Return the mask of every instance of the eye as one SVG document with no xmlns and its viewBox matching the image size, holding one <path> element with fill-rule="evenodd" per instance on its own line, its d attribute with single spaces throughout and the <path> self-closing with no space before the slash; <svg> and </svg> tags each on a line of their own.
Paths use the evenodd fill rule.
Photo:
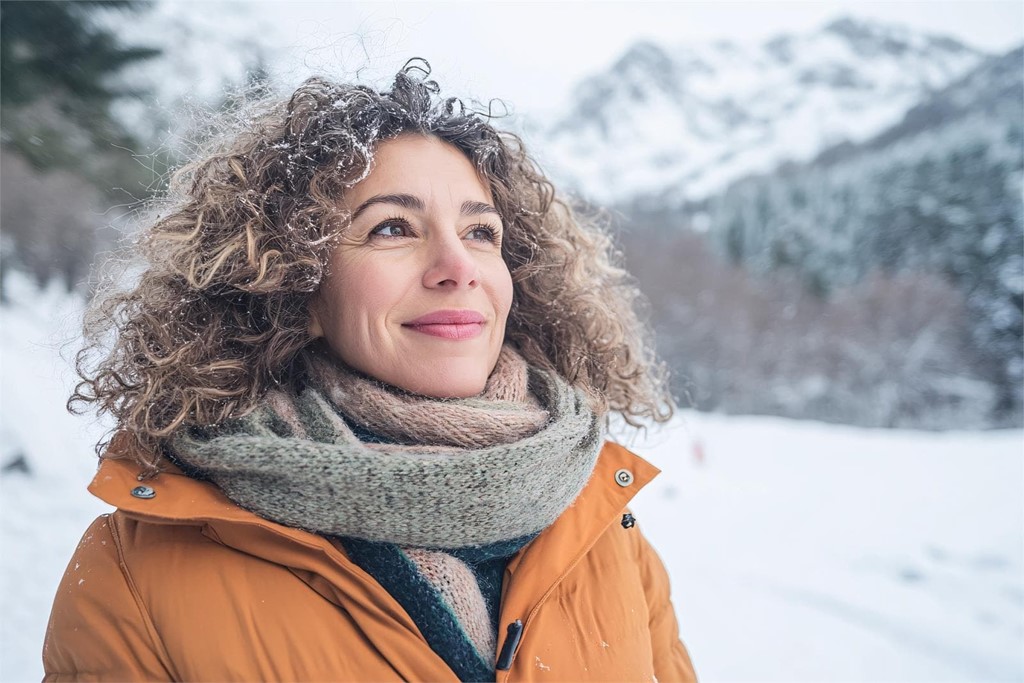
<svg viewBox="0 0 1024 683">
<path fill-rule="evenodd" d="M 498 231 L 494 228 L 485 224 L 480 224 L 472 228 L 467 235 L 469 238 L 474 240 L 494 243 L 498 241 Z"/>
<path fill-rule="evenodd" d="M 410 224 L 405 219 L 399 218 L 389 218 L 375 226 L 369 233 L 371 237 L 395 238 L 406 237 L 412 235 L 412 230 Z"/>
</svg>

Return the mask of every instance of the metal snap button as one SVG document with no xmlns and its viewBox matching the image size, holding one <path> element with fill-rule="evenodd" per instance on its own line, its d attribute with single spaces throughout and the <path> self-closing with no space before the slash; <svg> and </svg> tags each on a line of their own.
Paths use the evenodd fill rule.
<svg viewBox="0 0 1024 683">
<path fill-rule="evenodd" d="M 138 498 L 145 499 L 151 499 L 155 497 L 156 493 L 154 489 L 148 486 L 137 486 L 131 490 L 131 495 Z"/>
<path fill-rule="evenodd" d="M 634 480 L 634 476 L 630 470 L 624 468 L 616 471 L 614 477 L 617 484 L 623 487 L 629 486 Z"/>
<path fill-rule="evenodd" d="M 623 528 L 627 529 L 631 528 L 635 526 L 635 517 L 629 513 L 624 513 L 622 519 L 621 524 Z"/>
</svg>

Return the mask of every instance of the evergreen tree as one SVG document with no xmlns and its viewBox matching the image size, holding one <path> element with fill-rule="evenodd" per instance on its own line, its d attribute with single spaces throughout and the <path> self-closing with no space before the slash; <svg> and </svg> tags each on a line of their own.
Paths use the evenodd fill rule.
<svg viewBox="0 0 1024 683">
<path fill-rule="evenodd" d="M 6 0 L 0 5 L 0 116 L 4 123 L 3 146 L 18 153 L 39 170 L 63 168 L 75 171 L 91 170 L 88 155 L 97 152 L 106 153 L 113 145 L 131 144 L 131 139 L 111 115 L 111 106 L 117 99 L 140 94 L 116 85 L 116 78 L 126 66 L 155 57 L 160 50 L 147 47 L 125 46 L 113 32 L 98 23 L 97 13 L 110 10 L 135 11 L 147 8 L 150 4 L 133 0 L 84 0 L 73 2 Z"/>
<path fill-rule="evenodd" d="M 0 4 L 0 117 L 3 123 L 0 151 L 4 173 L 2 196 L 4 239 L 0 245 L 0 278 L 14 265 L 33 274 L 40 287 L 59 275 L 69 290 L 80 283 L 97 248 L 97 232 L 108 220 L 101 217 L 110 200 L 125 202 L 115 188 L 152 185 L 151 174 L 128 151 L 139 145 L 113 115 L 112 106 L 121 99 L 141 95 L 119 84 L 125 67 L 159 55 L 159 49 L 124 45 L 114 32 L 100 22 L 109 11 L 138 11 L 150 7 L 150 3 L 126 0 L 62 2 L 6 0 Z M 0 300 L 3 296 L 3 283 L 0 279 Z"/>
</svg>

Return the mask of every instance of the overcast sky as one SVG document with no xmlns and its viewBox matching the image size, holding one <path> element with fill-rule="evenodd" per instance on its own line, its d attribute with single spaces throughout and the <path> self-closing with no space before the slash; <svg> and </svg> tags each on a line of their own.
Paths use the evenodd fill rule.
<svg viewBox="0 0 1024 683">
<path fill-rule="evenodd" d="M 247 5 L 283 49 L 285 57 L 276 60 L 271 69 L 292 84 L 316 71 L 345 76 L 358 69 L 363 77 L 380 78 L 392 73 L 411 55 L 428 58 L 446 89 L 484 99 L 499 97 L 511 101 L 520 112 L 541 116 L 558 103 L 572 85 L 586 75 L 607 66 L 633 42 L 645 37 L 667 46 L 724 39 L 742 43 L 759 42 L 784 32 L 798 33 L 813 30 L 839 16 L 848 15 L 904 24 L 921 30 L 950 35 L 981 49 L 999 53 L 1024 43 L 1024 4 L 1018 0 L 951 0 L 868 2 L 830 0 L 810 2 L 479 2 L 372 2 L 266 2 Z"/>
</svg>

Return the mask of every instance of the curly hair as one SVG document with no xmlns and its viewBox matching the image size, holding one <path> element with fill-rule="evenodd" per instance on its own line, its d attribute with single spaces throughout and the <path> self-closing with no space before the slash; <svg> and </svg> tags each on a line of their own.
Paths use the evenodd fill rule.
<svg viewBox="0 0 1024 683">
<path fill-rule="evenodd" d="M 197 159 L 173 174 L 162 212 L 143 228 L 132 252 L 146 264 L 134 287 L 99 294 L 85 317 L 85 343 L 75 362 L 81 379 L 68 403 L 72 411 L 86 404 L 115 417 L 120 451 L 155 473 L 168 438 L 180 427 L 215 425 L 253 410 L 268 388 L 297 383 L 299 352 L 313 341 L 308 330 L 309 306 L 326 272 L 329 255 L 346 220 L 337 198 L 368 174 L 376 144 L 407 132 L 433 136 L 458 148 L 472 161 L 489 187 L 506 229 L 501 251 L 513 278 L 513 300 L 505 335 L 530 363 L 552 368 L 588 395 L 599 413 L 618 412 L 633 426 L 643 419 L 666 421 L 674 410 L 663 365 L 656 360 L 649 327 L 639 317 L 640 292 L 621 266 L 609 236 L 596 220 L 578 217 L 528 155 L 519 136 L 492 127 L 489 114 L 473 111 L 457 98 L 442 98 L 425 62 L 409 62 L 386 91 L 312 77 L 284 101 L 265 100 L 228 132 L 209 142 Z"/>
</svg>

